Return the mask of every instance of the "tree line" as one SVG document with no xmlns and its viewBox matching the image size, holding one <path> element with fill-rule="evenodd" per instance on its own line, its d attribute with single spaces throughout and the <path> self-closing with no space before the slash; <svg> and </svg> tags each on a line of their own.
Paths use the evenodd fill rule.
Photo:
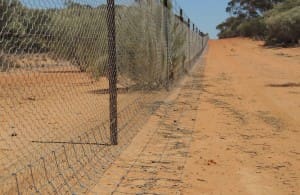
<svg viewBox="0 0 300 195">
<path fill-rule="evenodd" d="M 286 46 L 299 44 L 300 36 L 300 0 L 230 0 L 226 9 L 226 12 L 230 14 L 230 17 L 216 27 L 221 32 L 218 34 L 219 38 L 226 38 L 242 36 L 243 37 L 248 37 L 265 40 L 267 45 L 279 45 Z"/>
</svg>

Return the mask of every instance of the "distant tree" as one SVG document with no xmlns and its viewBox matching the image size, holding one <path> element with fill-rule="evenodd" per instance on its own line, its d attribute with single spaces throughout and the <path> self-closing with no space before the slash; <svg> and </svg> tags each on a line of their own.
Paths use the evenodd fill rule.
<svg viewBox="0 0 300 195">
<path fill-rule="evenodd" d="M 242 16 L 247 18 L 251 18 L 260 16 L 267 11 L 273 8 L 275 4 L 285 1 L 286 0 L 231 0 L 228 4 L 226 11 L 227 12 L 234 16 Z"/>
<path fill-rule="evenodd" d="M 277 5 L 273 9 L 266 13 L 264 18 L 266 24 L 267 32 L 266 40 L 267 44 L 271 44 L 290 45 L 298 44 L 300 39 L 300 0 L 287 0 L 282 3 Z"/>
<path fill-rule="evenodd" d="M 218 34 L 219 38 L 227 38 L 239 36 L 239 34 L 237 30 L 238 26 L 245 20 L 245 16 L 241 16 L 237 17 L 230 17 L 226 19 L 227 20 L 217 26 L 216 28 L 221 32 Z"/>
<path fill-rule="evenodd" d="M 226 8 L 226 12 L 230 14 L 230 16 L 227 20 L 216 27 L 220 31 L 219 38 L 223 38 L 240 36 L 255 37 L 264 37 L 266 32 L 266 28 L 262 19 L 263 15 L 269 10 L 271 9 L 277 4 L 286 0 L 230 0 Z"/>
</svg>

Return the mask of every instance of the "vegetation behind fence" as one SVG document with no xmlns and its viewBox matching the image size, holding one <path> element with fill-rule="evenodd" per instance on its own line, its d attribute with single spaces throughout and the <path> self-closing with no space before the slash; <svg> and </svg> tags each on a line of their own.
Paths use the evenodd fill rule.
<svg viewBox="0 0 300 195">
<path fill-rule="evenodd" d="M 107 168 L 128 144 L 151 114 L 157 109 L 172 87 L 189 71 L 206 46 L 208 38 L 184 13 L 175 1 L 151 0 L 91 0 L 0 0 L 0 166 L 0 194 L 12 194 L 47 193 L 52 194 L 85 193 L 95 184 Z M 112 140 L 112 136 L 116 136 L 117 140 Z"/>
</svg>

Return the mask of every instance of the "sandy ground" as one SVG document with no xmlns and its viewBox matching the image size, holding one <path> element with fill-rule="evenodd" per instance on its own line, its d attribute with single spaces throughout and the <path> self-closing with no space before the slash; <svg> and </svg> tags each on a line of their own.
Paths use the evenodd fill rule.
<svg viewBox="0 0 300 195">
<path fill-rule="evenodd" d="M 256 42 L 246 39 L 228 39 L 226 40 L 210 41 L 208 53 L 202 59 L 186 79 L 172 93 L 146 124 L 128 147 L 99 180 L 97 185 L 91 190 L 89 194 L 256 194 L 300 194 L 300 138 L 299 134 L 300 126 L 300 48 L 284 49 L 271 49 L 263 48 L 261 42 Z"/>
<path fill-rule="evenodd" d="M 94 79 L 87 74 L 79 71 L 73 66 L 66 66 L 64 63 L 57 66 L 43 67 L 38 70 L 28 70 L 5 73 L 0 73 L 0 184 L 7 181 L 13 172 L 27 172 L 23 169 L 28 169 L 27 165 L 37 166 L 40 167 L 40 157 L 49 158 L 52 151 L 62 151 L 61 145 L 70 143 L 72 141 L 84 144 L 89 143 L 105 144 L 109 143 L 109 130 L 107 121 L 109 117 L 109 96 L 107 92 L 108 86 L 108 81 L 106 78 Z M 122 130 L 126 125 L 140 110 L 139 105 L 150 104 L 161 98 L 165 92 L 157 92 L 149 93 L 145 91 L 128 91 L 120 91 L 118 98 L 119 118 L 119 129 Z M 97 130 L 97 135 L 96 139 L 85 135 L 95 133 Z M 118 84 L 119 89 L 124 89 L 124 85 Z M 125 136 L 124 141 L 130 142 L 130 140 L 125 140 Z M 0 185 L 0 195 L 2 188 Z"/>
</svg>

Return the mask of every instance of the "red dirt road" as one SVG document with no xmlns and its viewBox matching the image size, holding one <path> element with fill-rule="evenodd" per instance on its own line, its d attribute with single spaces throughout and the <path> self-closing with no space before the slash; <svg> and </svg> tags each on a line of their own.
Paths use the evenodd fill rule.
<svg viewBox="0 0 300 195">
<path fill-rule="evenodd" d="M 300 194 L 300 49 L 268 49 L 261 47 L 262 43 L 244 39 L 228 39 L 226 40 L 210 41 L 208 51 L 201 63 L 199 62 L 191 74 L 185 80 L 170 96 L 156 113 L 150 119 L 133 141 L 120 157 L 108 170 L 90 193 L 95 194 L 137 194 L 141 193 L 160 194 L 280 194 Z"/>
<path fill-rule="evenodd" d="M 300 194 L 300 137 L 299 133 L 300 127 L 300 49 L 266 49 L 260 46 L 261 43 L 243 39 L 228 39 L 230 40 L 210 41 L 205 71 L 204 91 L 201 98 L 197 120 L 197 125 L 195 136 L 189 152 L 191 156 L 186 166 L 183 180 L 186 186 L 183 190 L 184 194 Z M 210 163 L 211 159 L 216 163 Z"/>
</svg>

